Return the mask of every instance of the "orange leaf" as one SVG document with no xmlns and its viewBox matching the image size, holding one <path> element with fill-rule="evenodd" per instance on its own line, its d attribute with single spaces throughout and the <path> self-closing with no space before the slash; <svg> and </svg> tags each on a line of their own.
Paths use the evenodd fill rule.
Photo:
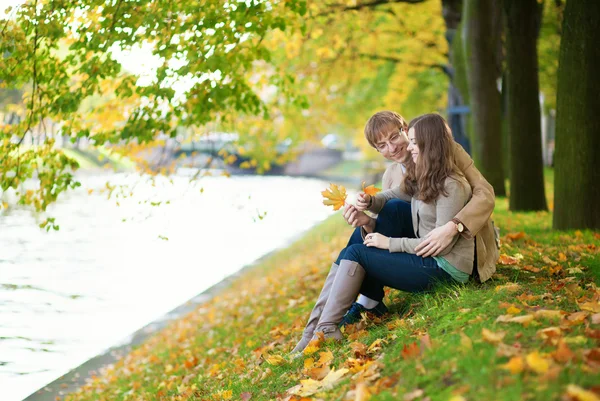
<svg viewBox="0 0 600 401">
<path fill-rule="evenodd" d="M 518 263 L 519 259 L 518 259 L 515 257 L 504 254 L 502 254 L 499 259 L 499 263 L 503 265 L 514 265 Z"/>
<path fill-rule="evenodd" d="M 408 359 L 419 356 L 420 352 L 420 348 L 418 344 L 414 342 L 408 345 L 405 344 L 402 351 L 401 350 L 401 354 L 404 359 Z"/>
<path fill-rule="evenodd" d="M 525 233 L 523 232 L 519 232 L 515 233 L 508 233 L 506 236 L 506 238 L 512 240 L 516 240 L 521 239 L 525 237 Z"/>
<path fill-rule="evenodd" d="M 508 363 L 498 366 L 501 368 L 509 371 L 513 374 L 517 374 L 522 372 L 525 366 L 524 362 L 522 357 L 518 356 L 515 356 L 510 359 Z"/>
<path fill-rule="evenodd" d="M 375 196 L 379 191 L 380 193 L 381 189 L 376 188 L 373 184 L 366 187 L 365 186 L 365 182 L 363 182 L 362 185 L 362 189 L 364 193 L 369 195 L 371 196 Z"/>
<path fill-rule="evenodd" d="M 552 353 L 553 358 L 558 362 L 561 363 L 566 363 L 573 359 L 575 355 L 569 348 L 567 344 L 562 340 L 560 340 L 558 344 L 557 350 Z"/>
</svg>

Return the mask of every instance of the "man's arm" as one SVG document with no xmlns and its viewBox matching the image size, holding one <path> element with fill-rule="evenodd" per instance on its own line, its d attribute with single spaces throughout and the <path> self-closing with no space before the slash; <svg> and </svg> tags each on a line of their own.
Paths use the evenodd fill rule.
<svg viewBox="0 0 600 401">
<path fill-rule="evenodd" d="M 473 193 L 472 197 L 465 207 L 454 217 L 465 225 L 465 229 L 462 235 L 468 239 L 473 238 L 485 225 L 491 216 L 495 206 L 495 196 L 493 188 L 475 166 L 473 161 L 464 149 L 457 142 L 455 145 L 455 162 L 457 166 L 462 172 L 469 183 Z"/>
</svg>

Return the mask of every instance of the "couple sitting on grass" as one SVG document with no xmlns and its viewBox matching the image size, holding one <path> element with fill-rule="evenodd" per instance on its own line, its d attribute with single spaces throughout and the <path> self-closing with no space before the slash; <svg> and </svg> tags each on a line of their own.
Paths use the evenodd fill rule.
<svg viewBox="0 0 600 401">
<path fill-rule="evenodd" d="M 359 321 L 363 312 L 369 312 L 377 316 L 383 316 L 388 310 L 383 301 L 385 286 L 408 292 L 420 292 L 429 290 L 439 283 L 455 282 L 466 283 L 472 276 L 482 282 L 494 274 L 498 253 L 495 230 L 490 219 L 495 204 L 493 188 L 475 167 L 472 160 L 462 147 L 453 140 L 449 126 L 439 114 L 426 114 L 413 119 L 408 126 L 403 118 L 395 112 L 385 111 L 374 114 L 366 124 L 365 134 L 367 141 L 387 159 L 394 162 L 385 172 L 383 178 L 383 191 L 374 196 L 358 194 L 356 205 L 347 205 L 343 214 L 347 222 L 356 228 L 348 243 L 332 266 L 300 340 L 292 352 L 301 352 L 320 331 L 327 338 L 342 339 L 341 326 Z M 364 210 L 378 214 L 372 219 Z"/>
</svg>

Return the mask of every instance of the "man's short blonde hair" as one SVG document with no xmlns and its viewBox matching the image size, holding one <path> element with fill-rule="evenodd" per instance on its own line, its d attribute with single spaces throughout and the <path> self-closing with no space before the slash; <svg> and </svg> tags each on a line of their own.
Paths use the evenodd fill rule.
<svg viewBox="0 0 600 401">
<path fill-rule="evenodd" d="M 396 130 L 402 130 L 406 131 L 408 125 L 404 118 L 396 112 L 390 111 L 382 111 L 376 113 L 368 120 L 364 129 L 364 133 L 367 140 L 372 147 L 375 147 L 378 140 Z"/>
</svg>

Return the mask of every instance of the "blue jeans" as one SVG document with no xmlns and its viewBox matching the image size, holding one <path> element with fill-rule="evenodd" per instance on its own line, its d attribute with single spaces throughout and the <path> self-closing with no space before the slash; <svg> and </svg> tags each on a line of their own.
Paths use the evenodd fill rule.
<svg viewBox="0 0 600 401">
<path fill-rule="evenodd" d="M 338 265 L 342 259 L 357 261 L 366 270 L 367 274 L 361 287 L 360 293 L 374 300 L 381 301 L 384 296 L 383 286 L 388 286 L 402 290 L 412 292 L 421 291 L 429 288 L 434 281 L 446 281 L 450 276 L 438 266 L 433 258 L 422 258 L 413 254 L 399 253 L 391 253 L 387 250 L 365 247 L 358 227 L 352 234 L 346 247 L 340 253 L 336 261 Z M 389 200 L 377 216 L 375 231 L 389 237 L 398 237 L 415 238 L 412 222 L 411 207 L 410 203 L 400 200 Z"/>
</svg>

